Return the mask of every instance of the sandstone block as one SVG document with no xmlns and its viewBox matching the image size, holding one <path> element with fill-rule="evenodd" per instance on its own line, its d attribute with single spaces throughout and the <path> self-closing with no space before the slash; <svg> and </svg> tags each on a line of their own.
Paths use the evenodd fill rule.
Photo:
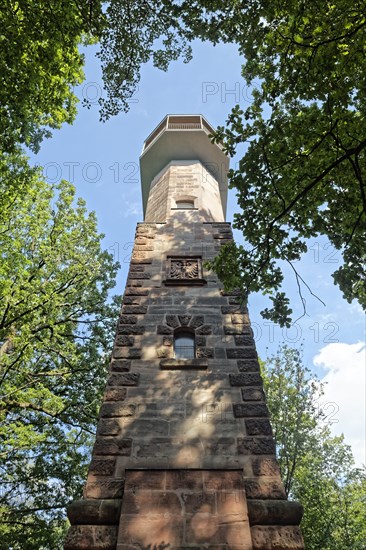
<svg viewBox="0 0 366 550">
<path fill-rule="evenodd" d="M 131 452 L 132 444 L 132 439 L 124 439 L 113 437 L 98 437 L 94 445 L 93 455 L 109 455 L 130 456 Z"/>
<path fill-rule="evenodd" d="M 138 306 L 128 305 L 124 305 L 122 308 L 122 314 L 125 315 L 131 314 L 134 315 L 143 314 L 147 313 L 147 306 L 143 306 L 139 305 Z"/>
<path fill-rule="evenodd" d="M 274 441 L 272 437 L 248 437 L 246 438 L 238 438 L 238 454 L 249 455 L 253 454 L 256 455 L 275 455 L 275 445 Z"/>
<path fill-rule="evenodd" d="M 133 403 L 117 402 L 110 402 L 106 403 L 103 403 L 100 410 L 100 416 L 105 418 L 116 417 L 130 417 L 135 415 L 138 409 L 138 405 Z"/>
<path fill-rule="evenodd" d="M 245 347 L 241 348 L 227 349 L 227 358 L 230 359 L 253 359 L 257 358 L 257 355 L 255 347 Z"/>
<path fill-rule="evenodd" d="M 301 504 L 297 502 L 284 500 L 257 500 L 253 499 L 248 501 L 248 513 L 251 526 L 252 525 L 299 525 L 303 514 L 303 508 Z"/>
<path fill-rule="evenodd" d="M 270 423 L 268 419 L 264 418 L 253 418 L 245 420 L 246 431 L 248 435 L 272 435 L 272 428 Z"/>
<path fill-rule="evenodd" d="M 241 372 L 259 372 L 260 370 L 258 359 L 257 358 L 255 359 L 251 359 L 239 360 L 237 361 L 238 369 Z"/>
<path fill-rule="evenodd" d="M 256 457 L 252 459 L 252 468 L 254 476 L 279 476 L 280 472 L 278 464 L 274 455 L 273 457 Z"/>
<path fill-rule="evenodd" d="M 123 347 L 115 347 L 113 351 L 113 357 L 117 359 L 140 359 L 142 354 L 141 349 L 135 348 L 127 348 L 127 349 Z"/>
<path fill-rule="evenodd" d="M 121 499 L 123 495 L 123 489 L 124 483 L 122 479 L 118 480 L 110 479 L 100 480 L 93 482 L 87 482 L 84 488 L 84 492 L 83 496 L 87 499 Z"/>
<path fill-rule="evenodd" d="M 131 366 L 131 362 L 130 360 L 116 359 L 112 359 L 110 366 L 111 371 L 116 372 L 126 372 L 130 371 Z"/>
<path fill-rule="evenodd" d="M 115 550 L 117 541 L 117 527 L 113 526 L 100 526 L 77 525 L 71 526 L 67 534 L 64 545 L 64 550 Z"/>
<path fill-rule="evenodd" d="M 119 319 L 119 324 L 123 325 L 126 324 L 136 324 L 137 322 L 137 317 L 133 315 L 129 315 L 123 314 L 125 315 L 121 315 Z"/>
<path fill-rule="evenodd" d="M 238 418 L 257 417 L 268 417 L 268 411 L 267 407 L 265 403 L 240 403 L 233 405 L 234 417 Z"/>
<path fill-rule="evenodd" d="M 280 478 L 274 479 L 266 480 L 262 478 L 258 478 L 254 479 L 244 479 L 246 495 L 248 499 L 287 499 L 283 484 Z"/>
<path fill-rule="evenodd" d="M 98 476 L 113 476 L 114 471 L 115 467 L 115 458 L 107 458 L 101 459 L 97 458 L 93 458 L 90 464 L 89 469 L 89 473 Z"/>
<path fill-rule="evenodd" d="M 234 374 L 229 374 L 230 386 L 262 386 L 263 383 L 260 374 L 257 372 Z"/>
<path fill-rule="evenodd" d="M 127 393 L 127 389 L 124 387 L 107 387 L 104 394 L 104 401 L 123 401 L 126 397 Z"/>
<path fill-rule="evenodd" d="M 71 525 L 118 525 L 121 506 L 121 501 L 118 499 L 84 499 L 80 500 L 76 500 L 70 503 L 67 508 L 67 515 Z"/>
<path fill-rule="evenodd" d="M 260 388 L 241 388 L 242 397 L 243 401 L 264 401 L 265 398 L 263 390 Z"/>
<path fill-rule="evenodd" d="M 254 341 L 252 336 L 249 334 L 244 334 L 242 335 L 237 335 L 233 338 L 235 338 L 235 344 L 238 346 L 252 346 L 254 345 Z"/>
<path fill-rule="evenodd" d="M 113 386 L 137 386 L 139 381 L 139 377 L 140 377 L 139 373 L 133 373 L 130 372 L 126 373 L 114 373 L 110 375 L 108 379 L 107 384 Z"/>
<path fill-rule="evenodd" d="M 251 531 L 253 550 L 304 550 L 304 544 L 299 526 L 258 526 L 252 526 Z"/>
<path fill-rule="evenodd" d="M 180 323 L 176 315 L 167 315 L 166 318 L 166 324 L 171 327 L 174 328 L 176 328 L 180 326 Z"/>
<path fill-rule="evenodd" d="M 122 334 L 118 334 L 115 340 L 115 345 L 118 346 L 133 346 L 134 344 L 134 340 L 133 336 L 124 335 Z"/>
</svg>

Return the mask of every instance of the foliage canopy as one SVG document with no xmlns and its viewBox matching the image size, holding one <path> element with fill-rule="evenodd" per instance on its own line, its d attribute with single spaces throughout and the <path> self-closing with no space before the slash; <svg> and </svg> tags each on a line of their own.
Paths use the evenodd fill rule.
<svg viewBox="0 0 366 550">
<path fill-rule="evenodd" d="M 324 385 L 317 380 L 303 364 L 300 351 L 283 346 L 279 349 L 278 353 L 262 365 L 262 376 L 275 439 L 282 479 L 289 498 L 300 501 L 304 507 L 304 515 L 301 526 L 307 550 L 336 550 L 362 550 L 366 535 L 366 469 L 355 468 L 350 447 L 344 443 L 343 436 L 335 437 L 331 435 L 329 422 L 337 420 L 326 415 L 321 406 Z"/>
<path fill-rule="evenodd" d="M 56 548 L 65 523 L 64 510 L 68 501 L 79 494 L 89 456 L 88 451 L 95 428 L 101 393 L 105 381 L 106 363 L 112 342 L 117 309 L 114 303 L 108 303 L 108 293 L 114 285 L 117 266 L 110 255 L 101 249 L 101 236 L 97 231 L 95 214 L 87 214 L 84 202 L 80 199 L 74 205 L 75 191 L 72 185 L 64 181 L 54 188 L 42 181 L 37 170 L 29 168 L 24 157 L 13 154 L 4 159 L 0 166 L 0 208 L 2 215 L 0 225 L 0 245 L 2 252 L 0 271 L 1 314 L 0 321 L 0 509 L 1 516 L 0 539 L 3 548 Z"/>
</svg>

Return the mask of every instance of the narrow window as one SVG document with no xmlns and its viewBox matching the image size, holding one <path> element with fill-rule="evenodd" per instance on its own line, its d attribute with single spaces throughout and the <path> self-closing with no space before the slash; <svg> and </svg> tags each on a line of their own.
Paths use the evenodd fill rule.
<svg viewBox="0 0 366 550">
<path fill-rule="evenodd" d="M 179 209 L 193 209 L 194 207 L 194 201 L 188 200 L 180 200 L 176 201 L 176 208 Z"/>
<path fill-rule="evenodd" d="M 175 333 L 174 338 L 174 346 L 175 358 L 180 359 L 191 359 L 195 358 L 195 341 L 194 334 L 190 332 L 186 331 L 180 331 Z"/>
</svg>

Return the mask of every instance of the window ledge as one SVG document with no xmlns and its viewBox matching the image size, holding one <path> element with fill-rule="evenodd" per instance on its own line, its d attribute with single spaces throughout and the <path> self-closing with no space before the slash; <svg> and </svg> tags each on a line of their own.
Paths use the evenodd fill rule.
<svg viewBox="0 0 366 550">
<path fill-rule="evenodd" d="M 185 359 L 165 358 L 160 361 L 160 365 L 161 369 L 166 370 L 182 370 L 191 369 L 200 370 L 204 370 L 208 368 L 208 359 L 206 358 Z"/>
</svg>

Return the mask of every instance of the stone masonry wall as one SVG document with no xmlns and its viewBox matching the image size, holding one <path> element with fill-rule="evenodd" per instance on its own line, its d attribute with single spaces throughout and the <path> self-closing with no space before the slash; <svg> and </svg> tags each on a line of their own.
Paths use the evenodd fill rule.
<svg viewBox="0 0 366 550">
<path fill-rule="evenodd" d="M 304 548 L 299 526 L 302 512 L 299 504 L 287 501 L 275 457 L 275 447 L 264 396 L 255 346 L 247 310 L 240 304 L 236 293 L 226 294 L 217 278 L 204 267 L 204 260 L 215 257 L 221 245 L 232 238 L 230 223 L 198 222 L 199 212 L 181 211 L 168 218 L 168 223 L 138 223 L 130 268 L 97 431 L 97 435 L 83 500 L 72 503 L 68 511 L 71 526 L 65 544 L 65 550 L 99 550 L 211 548 L 298 550 Z M 202 278 L 176 282 L 166 274 L 169 257 L 202 259 Z M 175 360 L 173 350 L 174 329 L 187 326 L 195 334 L 196 358 L 192 360 Z M 234 499 L 225 494 L 235 486 Z"/>
</svg>

